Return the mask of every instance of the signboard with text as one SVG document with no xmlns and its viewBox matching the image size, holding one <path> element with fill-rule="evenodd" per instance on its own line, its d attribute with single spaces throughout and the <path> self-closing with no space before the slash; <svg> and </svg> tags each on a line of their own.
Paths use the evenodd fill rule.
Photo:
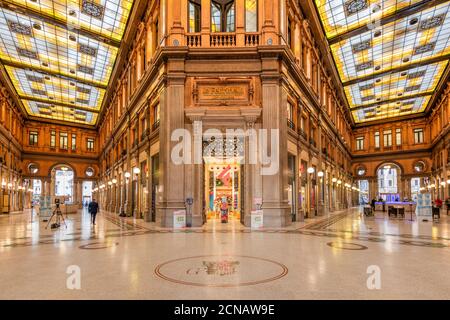
<svg viewBox="0 0 450 320">
<path fill-rule="evenodd" d="M 263 226 L 263 210 L 253 210 L 255 211 L 251 211 L 251 229 L 261 229 Z"/>
<path fill-rule="evenodd" d="M 174 229 L 185 228 L 186 226 L 186 210 L 177 210 L 179 211 L 174 211 L 173 216 L 173 227 Z"/>
<path fill-rule="evenodd" d="M 421 194 L 418 194 L 417 196 L 416 215 L 419 216 L 431 216 L 432 214 L 432 203 L 431 194 L 429 193 L 425 193 Z"/>
</svg>

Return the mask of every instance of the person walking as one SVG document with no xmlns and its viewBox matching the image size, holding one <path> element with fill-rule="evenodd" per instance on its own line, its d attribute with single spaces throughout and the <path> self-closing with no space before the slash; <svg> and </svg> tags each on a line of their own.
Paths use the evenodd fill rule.
<svg viewBox="0 0 450 320">
<path fill-rule="evenodd" d="M 374 197 L 371 201 L 371 207 L 373 211 L 374 213 L 375 211 L 375 207 L 376 201 Z"/>
<path fill-rule="evenodd" d="M 98 204 L 94 198 L 89 204 L 88 208 L 88 212 L 91 214 L 91 222 L 94 226 L 95 224 L 96 217 L 98 210 Z"/>
</svg>

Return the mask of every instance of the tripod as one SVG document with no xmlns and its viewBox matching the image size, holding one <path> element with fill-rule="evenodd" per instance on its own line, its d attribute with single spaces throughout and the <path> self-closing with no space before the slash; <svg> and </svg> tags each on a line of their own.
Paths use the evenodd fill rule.
<svg viewBox="0 0 450 320">
<path fill-rule="evenodd" d="M 47 229 L 53 217 L 55 216 L 55 224 L 52 224 L 51 228 L 53 229 L 55 228 L 59 228 L 61 224 L 61 219 L 67 229 L 67 225 L 66 223 L 63 215 L 60 209 L 60 208 L 59 204 L 57 204 L 55 209 L 52 214 L 52 215 L 48 221 L 47 226 L 44 228 Z"/>
</svg>

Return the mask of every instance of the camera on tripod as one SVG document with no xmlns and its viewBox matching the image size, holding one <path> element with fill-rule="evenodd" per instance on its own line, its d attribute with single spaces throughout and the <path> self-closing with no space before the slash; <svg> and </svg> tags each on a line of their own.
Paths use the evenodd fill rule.
<svg viewBox="0 0 450 320">
<path fill-rule="evenodd" d="M 56 222 L 51 224 L 51 229 L 58 229 L 60 226 L 62 221 L 66 227 L 67 229 L 67 226 L 65 222 L 65 220 L 61 211 L 60 206 L 61 202 L 62 202 L 60 198 L 54 198 L 55 208 L 51 216 L 45 229 L 47 229 L 47 228 L 51 222 L 53 217 L 55 217 Z"/>
</svg>

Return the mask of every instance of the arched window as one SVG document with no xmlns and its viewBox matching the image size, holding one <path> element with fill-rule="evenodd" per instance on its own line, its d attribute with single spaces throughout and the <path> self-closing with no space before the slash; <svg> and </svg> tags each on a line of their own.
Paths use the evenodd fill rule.
<svg viewBox="0 0 450 320">
<path fill-rule="evenodd" d="M 188 28 L 190 33 L 196 33 L 201 31 L 201 5 L 200 0 L 189 0 L 189 9 L 188 7 L 189 13 L 189 24 Z"/>
<path fill-rule="evenodd" d="M 52 170 L 52 179 L 54 179 L 55 191 L 55 196 L 63 196 L 67 197 L 69 202 L 72 202 L 74 173 L 72 169 L 64 165 L 59 165 Z"/>
<path fill-rule="evenodd" d="M 211 32 L 235 32 L 235 0 L 212 0 L 211 3 Z"/>
<path fill-rule="evenodd" d="M 258 30 L 258 14 L 257 7 L 258 9 L 257 0 L 245 0 L 245 18 L 246 24 L 245 26 L 246 32 L 257 32 Z"/>
</svg>

